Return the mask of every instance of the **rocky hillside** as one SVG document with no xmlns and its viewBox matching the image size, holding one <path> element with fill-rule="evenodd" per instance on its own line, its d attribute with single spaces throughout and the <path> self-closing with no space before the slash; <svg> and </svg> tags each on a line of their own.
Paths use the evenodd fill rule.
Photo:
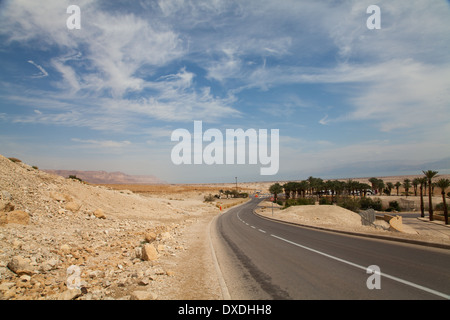
<svg viewBox="0 0 450 320">
<path fill-rule="evenodd" d="M 48 173 L 61 176 L 66 178 L 70 176 L 75 176 L 87 182 L 94 184 L 158 184 L 162 184 L 167 183 L 152 175 L 128 175 L 124 173 L 120 172 L 92 171 L 66 170 L 42 170 Z"/>
<path fill-rule="evenodd" d="M 75 180 L 67 179 L 37 170 L 23 163 L 14 162 L 0 155 L 0 299 L 166 299 L 161 294 L 170 282 L 170 278 L 177 277 L 171 269 L 173 262 L 186 248 L 181 236 L 186 225 L 200 215 L 210 212 L 212 207 L 199 201 L 170 201 L 166 198 L 148 198 L 125 190 L 121 191 L 87 185 Z"/>
</svg>

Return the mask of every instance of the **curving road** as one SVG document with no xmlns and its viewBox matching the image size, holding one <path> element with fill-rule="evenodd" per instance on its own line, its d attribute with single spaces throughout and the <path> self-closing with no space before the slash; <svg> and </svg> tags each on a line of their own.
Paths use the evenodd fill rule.
<svg viewBox="0 0 450 320">
<path fill-rule="evenodd" d="M 386 299 L 450 299 L 450 250 L 401 243 L 340 234 L 289 225 L 264 219 L 253 214 L 253 210 L 261 200 L 255 199 L 229 210 L 217 218 L 212 226 L 212 238 L 217 258 L 229 298 L 234 299 Z M 373 265 L 378 266 L 382 275 L 367 273 L 367 268 Z M 368 289 L 367 283 L 381 287 Z"/>
</svg>

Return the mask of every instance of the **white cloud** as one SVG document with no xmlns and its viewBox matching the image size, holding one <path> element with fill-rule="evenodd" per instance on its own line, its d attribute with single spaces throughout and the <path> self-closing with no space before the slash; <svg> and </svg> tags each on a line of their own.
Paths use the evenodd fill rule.
<svg viewBox="0 0 450 320">
<path fill-rule="evenodd" d="M 328 119 L 328 115 L 325 115 L 321 120 L 320 118 L 319 123 L 322 125 L 327 125 L 329 121 Z"/>
<path fill-rule="evenodd" d="M 164 138 L 173 122 L 178 124 L 195 120 L 234 125 L 253 127 L 256 122 L 299 131 L 299 136 L 309 130 L 316 141 L 308 143 L 300 139 L 296 145 L 309 155 L 298 154 L 287 145 L 285 154 L 292 152 L 292 168 L 298 167 L 297 159 L 308 162 L 307 166 L 324 166 L 338 153 L 338 161 L 365 160 L 361 153 L 376 149 L 383 152 L 375 160 L 387 159 L 386 153 L 401 150 L 406 156 L 421 158 L 420 152 L 414 152 L 414 140 L 430 154 L 447 156 L 445 137 L 449 135 L 450 67 L 450 30 L 448 1 L 411 0 L 407 3 L 381 0 L 382 29 L 370 31 L 366 26 L 366 7 L 372 3 L 357 0 L 339 1 L 258 0 L 254 1 L 185 0 L 139 1 L 126 6 L 116 2 L 86 0 L 76 1 L 81 8 L 82 30 L 68 30 L 66 26 L 66 9 L 73 1 L 47 1 L 18 0 L 1 2 L 0 33 L 4 40 L 3 53 L 17 46 L 38 53 L 28 62 L 38 69 L 39 87 L 28 87 L 25 95 L 22 84 L 2 80 L 1 99 L 21 107 L 17 113 L 0 113 L 0 118 L 9 124 L 26 123 L 88 128 L 99 131 L 129 134 L 123 141 L 103 140 L 72 140 L 82 147 L 103 147 L 116 149 L 129 146 L 130 135 L 144 134 L 148 140 Z M 347 145 L 333 139 L 332 130 L 361 128 L 361 124 L 374 130 L 374 141 L 361 143 L 356 138 Z M 389 133 L 396 136 L 398 142 L 386 143 L 383 139 Z M 329 91 L 337 101 L 327 101 Z M 298 138 L 291 137 L 292 144 Z"/>
<path fill-rule="evenodd" d="M 131 141 L 122 141 L 102 140 L 85 140 L 76 138 L 72 138 L 71 141 L 79 143 L 86 147 L 99 148 L 122 148 L 131 145 Z"/>
<path fill-rule="evenodd" d="M 448 102 L 450 98 L 450 64 L 437 66 L 425 64 L 410 60 L 405 61 L 393 61 L 377 66 L 383 76 L 379 76 L 359 91 L 350 100 L 355 108 L 346 117 L 350 120 L 371 120 L 376 121 L 381 131 L 387 132 L 401 128 L 415 128 L 421 131 L 437 129 L 450 118 L 450 111 Z"/>
<path fill-rule="evenodd" d="M 41 66 L 35 63 L 34 61 L 30 60 L 27 62 L 33 65 L 37 68 L 39 69 L 40 73 L 36 74 L 31 77 L 35 78 L 43 78 L 48 76 L 48 72 Z"/>
</svg>

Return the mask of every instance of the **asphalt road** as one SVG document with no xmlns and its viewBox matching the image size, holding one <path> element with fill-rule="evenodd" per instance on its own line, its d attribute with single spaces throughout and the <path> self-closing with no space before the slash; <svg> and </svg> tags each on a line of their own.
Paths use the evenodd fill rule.
<svg viewBox="0 0 450 320">
<path fill-rule="evenodd" d="M 253 210 L 260 200 L 254 199 L 249 202 L 229 210 L 218 217 L 213 225 L 212 240 L 222 275 L 231 299 L 350 299 L 450 299 L 450 250 L 340 234 L 289 225 L 264 219 L 253 214 Z M 366 271 L 368 267 L 374 265 L 379 268 L 380 274 Z"/>
</svg>

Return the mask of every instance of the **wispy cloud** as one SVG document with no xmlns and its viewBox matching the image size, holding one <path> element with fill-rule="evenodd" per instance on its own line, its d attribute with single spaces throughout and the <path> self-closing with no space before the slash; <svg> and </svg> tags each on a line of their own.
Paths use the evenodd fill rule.
<svg viewBox="0 0 450 320">
<path fill-rule="evenodd" d="M 308 162 L 305 167 L 325 164 L 334 158 L 333 153 L 348 153 L 363 161 L 360 152 L 368 150 L 367 145 L 383 152 L 405 151 L 408 156 L 419 157 L 413 150 L 416 145 L 424 146 L 429 154 L 448 156 L 446 136 L 450 135 L 450 90 L 450 7 L 447 1 L 410 0 L 407 5 L 401 2 L 381 0 L 382 30 L 367 30 L 366 23 L 368 2 L 356 0 L 343 1 L 255 0 L 243 1 L 175 0 L 120 2 L 97 0 L 78 0 L 82 17 L 82 29 L 69 31 L 66 26 L 68 0 L 50 1 L 17 0 L 0 2 L 0 37 L 3 42 L 1 63 L 4 70 L 0 76 L 0 119 L 5 125 L 34 124 L 48 128 L 57 126 L 71 132 L 67 140 L 84 150 L 134 148 L 138 142 L 156 151 L 168 148 L 163 141 L 175 127 L 190 126 L 195 119 L 209 125 L 250 128 L 261 127 L 278 128 L 287 143 L 283 144 L 283 169 L 296 169 L 298 159 Z M 370 135 L 348 139 L 347 134 L 370 127 Z M 15 77 L 18 73 L 31 74 L 24 60 L 38 70 L 30 77 Z M 89 139 L 71 138 L 80 127 L 80 138 L 92 133 Z M 388 158 L 385 152 L 374 160 L 381 161 Z M 396 142 L 385 142 L 390 135 L 395 136 Z M 310 152 L 300 155 L 296 150 Z M 340 156 L 344 162 L 351 158 Z"/>
<path fill-rule="evenodd" d="M 27 62 L 33 65 L 37 68 L 39 69 L 40 73 L 33 75 L 32 78 L 43 78 L 48 76 L 48 72 L 41 66 L 37 64 L 33 61 L 32 60 L 28 60 Z"/>
<path fill-rule="evenodd" d="M 328 119 L 328 115 L 325 115 L 321 120 L 320 118 L 319 123 L 322 125 L 327 125 L 329 121 Z"/>
<path fill-rule="evenodd" d="M 98 148 L 105 148 L 109 149 L 110 148 L 122 148 L 131 145 L 131 141 L 122 141 L 102 140 L 85 140 L 76 138 L 72 138 L 71 141 L 79 143 L 83 146 L 87 147 Z"/>
</svg>

